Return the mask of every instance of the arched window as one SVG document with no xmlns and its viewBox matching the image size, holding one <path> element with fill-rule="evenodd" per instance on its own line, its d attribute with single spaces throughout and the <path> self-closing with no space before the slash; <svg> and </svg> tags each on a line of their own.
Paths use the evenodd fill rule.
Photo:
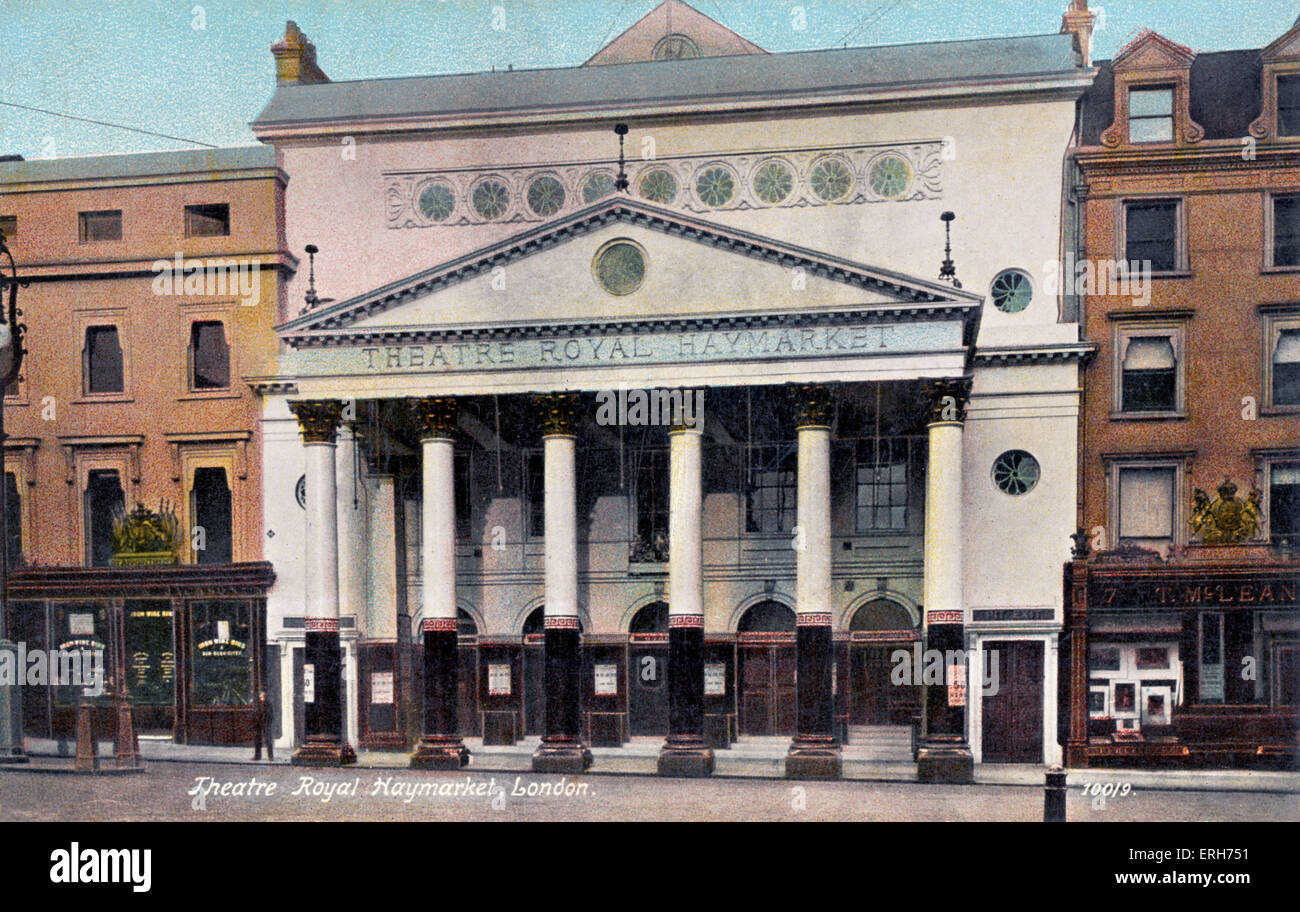
<svg viewBox="0 0 1300 912">
<path fill-rule="evenodd" d="M 644 606 L 635 613 L 629 624 L 629 634 L 668 633 L 668 603 L 660 601 L 652 603 Z"/>
<path fill-rule="evenodd" d="M 893 631 L 912 630 L 915 626 L 909 613 L 897 603 L 886 599 L 876 599 L 859 607 L 850 621 L 849 628 L 853 631 Z"/>
<path fill-rule="evenodd" d="M 796 625 L 795 612 L 787 606 L 777 601 L 767 600 L 751 606 L 742 616 L 738 625 L 738 631 L 747 633 L 766 632 L 775 632 L 794 633 Z"/>
</svg>

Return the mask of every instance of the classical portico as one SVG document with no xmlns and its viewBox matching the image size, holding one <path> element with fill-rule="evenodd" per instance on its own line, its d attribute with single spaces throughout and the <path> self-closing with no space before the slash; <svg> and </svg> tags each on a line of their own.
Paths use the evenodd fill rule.
<svg viewBox="0 0 1300 912">
<path fill-rule="evenodd" d="M 352 300 L 310 310 L 278 328 L 287 347 L 278 376 L 262 381 L 269 403 L 287 399 L 297 414 L 349 411 L 361 452 L 358 488 L 396 517 L 364 526 L 395 538 L 417 566 L 401 566 L 392 606 L 369 603 L 384 588 L 362 584 L 343 615 L 410 617 L 423 705 L 413 766 L 456 769 L 465 762 L 464 731 L 513 741 L 536 729 L 535 771 L 580 773 L 590 765 L 589 743 L 623 743 L 628 687 L 660 681 L 655 661 L 619 664 L 610 620 L 635 600 L 666 602 L 666 642 L 666 716 L 659 769 L 665 775 L 708 775 L 736 732 L 737 693 L 752 685 L 717 656 L 736 606 L 728 592 L 767 592 L 793 609 L 795 706 L 787 768 L 791 778 L 836 778 L 840 772 L 834 620 L 845 575 L 923 575 L 928 633 L 933 638 L 955 614 L 961 638 L 960 417 L 925 425 L 929 381 L 959 385 L 968 372 L 981 299 L 950 286 L 876 269 L 626 199 L 609 199 L 569 217 Z M 311 610 L 338 617 L 338 532 L 307 538 Z M 522 635 L 510 625 L 527 603 L 541 606 L 541 626 L 522 626 L 526 652 L 534 636 L 544 658 L 540 675 L 493 658 Z M 306 485 L 309 515 L 324 529 L 336 462 L 308 455 Z M 702 393 L 703 413 L 637 408 L 633 390 Z M 934 737 L 961 734 L 960 719 L 933 711 L 926 717 Z M 731 503 L 741 512 L 735 546 L 719 530 Z M 907 488 L 924 478 L 924 522 Z M 534 715 L 523 692 L 539 683 L 543 692 Z M 904 544 L 924 537 L 923 558 Z M 852 545 L 859 570 L 843 570 Z M 316 670 L 317 698 L 328 683 Z"/>
</svg>

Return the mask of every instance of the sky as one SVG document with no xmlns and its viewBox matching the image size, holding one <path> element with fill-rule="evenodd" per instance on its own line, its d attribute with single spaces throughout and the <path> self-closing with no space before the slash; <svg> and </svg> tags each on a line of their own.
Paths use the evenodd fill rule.
<svg viewBox="0 0 1300 912">
<path fill-rule="evenodd" d="M 0 0 L 0 153 L 42 158 L 198 147 L 191 140 L 212 145 L 244 145 L 256 142 L 248 126 L 274 90 L 274 62 L 268 46 L 282 36 L 286 19 L 294 19 L 317 47 L 319 65 L 334 80 L 520 68 L 572 66 L 580 63 L 658 4 L 658 0 L 133 0 Z M 1067 0 L 691 0 L 693 6 L 771 52 L 1057 32 Z M 1145 27 L 1199 51 L 1262 47 L 1281 35 L 1300 17 L 1300 0 L 1100 0 L 1094 57 L 1108 58 Z M 35 108 L 167 134 L 167 139 L 25 109 Z"/>
</svg>

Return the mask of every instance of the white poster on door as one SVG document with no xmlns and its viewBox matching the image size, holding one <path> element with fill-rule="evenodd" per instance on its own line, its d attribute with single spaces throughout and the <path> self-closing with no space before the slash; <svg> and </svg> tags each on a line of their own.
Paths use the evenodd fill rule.
<svg viewBox="0 0 1300 912">
<path fill-rule="evenodd" d="M 372 705 L 390 705 L 394 703 L 394 676 L 392 671 L 372 672 L 370 679 L 371 696 L 370 701 Z"/>
<path fill-rule="evenodd" d="M 314 703 L 314 664 L 304 664 L 303 669 L 303 699 L 304 703 Z"/>
<path fill-rule="evenodd" d="M 617 681 L 617 666 L 613 664 L 596 664 L 594 668 L 594 696 L 616 696 L 618 692 Z"/>
<path fill-rule="evenodd" d="M 726 667 L 724 663 L 705 663 L 704 668 L 704 696 L 725 696 L 725 675 Z"/>
<path fill-rule="evenodd" d="M 511 692 L 511 665 L 503 664 L 488 664 L 488 691 L 490 696 L 509 696 Z"/>
</svg>

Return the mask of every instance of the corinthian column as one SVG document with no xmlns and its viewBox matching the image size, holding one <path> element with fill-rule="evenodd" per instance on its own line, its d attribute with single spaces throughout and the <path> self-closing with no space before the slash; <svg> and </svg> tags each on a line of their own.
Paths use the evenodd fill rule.
<svg viewBox="0 0 1300 912">
<path fill-rule="evenodd" d="M 343 404 L 337 400 L 289 402 L 289 407 L 298 420 L 306 454 L 307 544 L 307 599 L 305 625 L 305 666 L 311 667 L 313 686 L 304 696 L 305 741 L 291 759 L 295 766 L 338 766 L 356 762 L 355 753 L 344 737 L 341 692 L 341 651 L 339 639 L 339 592 L 337 506 L 335 464 L 335 442 Z"/>
<path fill-rule="evenodd" d="M 797 461 L 796 611 L 796 674 L 797 728 L 786 759 L 786 778 L 811 779 L 838 779 L 841 773 L 840 746 L 833 733 L 831 592 L 830 477 L 831 397 L 823 386 L 802 386 L 795 389 L 798 444 Z"/>
<path fill-rule="evenodd" d="M 459 668 L 455 566 L 454 432 L 456 421 L 456 401 L 449 398 L 425 398 L 415 403 L 422 429 L 422 528 L 421 551 L 423 616 L 422 623 L 425 694 L 423 735 L 410 761 L 413 768 L 455 770 L 468 763 L 469 755 L 459 736 L 458 711 L 458 684 Z"/>
<path fill-rule="evenodd" d="M 541 773 L 581 773 L 590 766 L 592 756 L 581 740 L 580 711 L 581 660 L 577 576 L 575 433 L 576 395 L 559 393 L 537 396 L 536 405 L 543 435 L 544 461 L 544 579 L 545 724 L 543 741 L 533 757 L 533 771 Z"/>
<path fill-rule="evenodd" d="M 965 700 L 979 698 L 979 688 L 966 688 L 967 668 L 964 660 L 949 667 L 946 657 L 950 650 L 964 657 L 963 612 L 962 500 L 963 427 L 970 386 L 968 379 L 930 381 L 926 387 L 930 417 L 928 428 L 928 460 L 926 476 L 923 589 L 924 611 L 923 637 L 928 657 L 933 649 L 945 654 L 945 685 L 923 685 L 923 742 L 918 754 L 918 780 L 925 782 L 972 782 L 974 760 L 965 735 Z"/>
</svg>

